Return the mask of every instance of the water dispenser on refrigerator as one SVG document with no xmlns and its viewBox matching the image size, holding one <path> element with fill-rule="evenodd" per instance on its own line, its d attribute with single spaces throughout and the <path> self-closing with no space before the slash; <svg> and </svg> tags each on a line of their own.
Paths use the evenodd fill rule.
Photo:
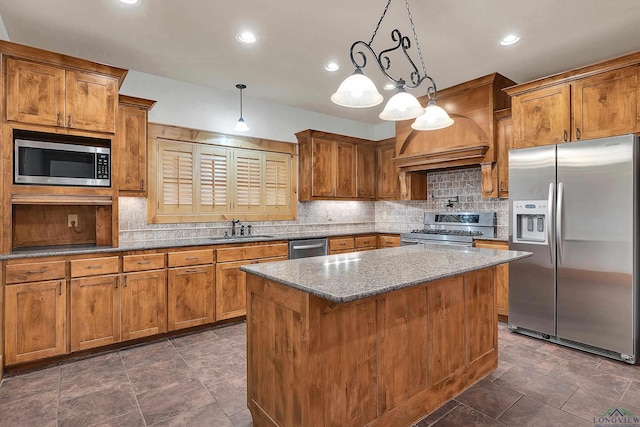
<svg viewBox="0 0 640 427">
<path fill-rule="evenodd" d="M 548 225 L 548 200 L 536 200 L 532 201 L 513 201 L 513 220 L 514 228 L 513 239 L 514 243 L 524 243 L 546 245 L 548 241 L 549 230 L 547 229 Z"/>
</svg>

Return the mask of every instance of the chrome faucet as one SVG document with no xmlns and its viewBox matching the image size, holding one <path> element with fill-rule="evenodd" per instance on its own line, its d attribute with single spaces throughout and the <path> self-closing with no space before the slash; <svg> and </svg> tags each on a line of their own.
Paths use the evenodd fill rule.
<svg viewBox="0 0 640 427">
<path fill-rule="evenodd" d="M 240 220 L 238 220 L 232 219 L 231 224 L 231 236 L 235 236 L 236 234 L 236 232 L 235 225 L 240 223 Z"/>
</svg>

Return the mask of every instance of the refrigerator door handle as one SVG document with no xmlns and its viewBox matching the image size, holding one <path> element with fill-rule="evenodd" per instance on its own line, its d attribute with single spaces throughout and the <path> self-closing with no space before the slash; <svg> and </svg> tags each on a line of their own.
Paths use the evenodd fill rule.
<svg viewBox="0 0 640 427">
<path fill-rule="evenodd" d="M 558 186 L 557 211 L 556 214 L 556 242 L 558 250 L 558 265 L 561 264 L 563 255 L 563 248 L 562 225 L 563 197 L 564 197 L 564 187 L 563 183 L 559 183 Z"/>
<path fill-rule="evenodd" d="M 553 230 L 552 226 L 553 222 L 552 218 L 553 216 L 553 206 L 554 194 L 555 188 L 554 183 L 550 183 L 549 186 L 548 198 L 547 219 L 547 225 L 546 223 L 547 231 L 547 238 L 550 260 L 552 265 L 554 261 L 553 256 L 553 246 L 552 242 Z"/>
</svg>

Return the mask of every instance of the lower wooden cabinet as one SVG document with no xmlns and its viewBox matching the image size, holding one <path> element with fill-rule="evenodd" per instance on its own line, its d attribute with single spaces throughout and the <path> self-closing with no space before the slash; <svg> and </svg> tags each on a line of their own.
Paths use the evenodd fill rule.
<svg viewBox="0 0 640 427">
<path fill-rule="evenodd" d="M 362 251 L 373 250 L 377 249 L 377 235 L 362 235 L 360 236 L 355 236 L 355 251 Z"/>
<path fill-rule="evenodd" d="M 328 239 L 328 253 L 329 255 L 353 252 L 355 251 L 355 240 L 353 236 L 342 236 L 340 237 L 333 237 Z"/>
<path fill-rule="evenodd" d="M 9 365 L 37 360 L 66 353 L 67 305 L 67 288 L 65 280 L 54 280 L 41 282 L 9 285 L 5 286 L 5 364 Z"/>
<path fill-rule="evenodd" d="M 274 243 L 260 246 L 243 246 L 220 249 L 217 252 L 216 277 L 216 320 L 222 320 L 246 315 L 246 274 L 239 270 L 241 266 L 250 264 L 288 260 L 288 243 Z"/>
<path fill-rule="evenodd" d="M 201 265 L 169 269 L 168 284 L 168 330 L 176 330 L 213 322 L 215 313 L 214 300 L 214 265 Z"/>
<path fill-rule="evenodd" d="M 166 294 L 166 275 L 164 270 L 129 273 L 122 276 L 122 285 L 121 292 L 122 300 L 121 304 L 122 316 L 122 341 L 156 335 L 167 331 Z"/>
<path fill-rule="evenodd" d="M 497 266 L 495 271 L 496 277 L 495 277 L 497 300 L 497 309 L 498 315 L 508 317 L 509 285 L 509 264 L 502 264 Z M 508 250 L 508 242 L 505 241 L 475 240 L 475 247 L 489 249 Z"/>
<path fill-rule="evenodd" d="M 378 248 L 396 247 L 400 246 L 400 235 L 398 234 L 382 234 L 378 236 Z"/>
<path fill-rule="evenodd" d="M 70 284 L 71 290 L 71 298 L 70 302 L 71 310 L 71 352 L 117 343 L 121 340 L 120 309 L 120 275 L 105 275 L 72 279 Z"/>
</svg>

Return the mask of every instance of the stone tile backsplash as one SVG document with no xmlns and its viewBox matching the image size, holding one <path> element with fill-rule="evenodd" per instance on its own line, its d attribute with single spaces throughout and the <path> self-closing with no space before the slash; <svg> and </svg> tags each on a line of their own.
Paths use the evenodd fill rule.
<svg viewBox="0 0 640 427">
<path fill-rule="evenodd" d="M 482 199 L 481 194 L 481 176 L 479 167 L 457 170 L 428 173 L 428 192 L 430 199 L 426 201 L 381 201 L 375 202 L 329 201 L 298 202 L 298 218 L 294 221 L 251 221 L 252 233 L 272 235 L 293 233 L 320 232 L 332 233 L 337 232 L 352 233 L 382 231 L 399 233 L 422 227 L 423 215 L 424 211 L 444 211 L 459 212 L 464 211 L 497 212 L 499 235 L 506 235 L 508 226 L 508 201 L 500 199 Z M 146 224 L 146 198 L 122 197 L 119 200 L 119 222 L 121 242 L 221 236 L 231 228 L 228 222 L 170 224 Z M 447 196 L 459 196 L 459 202 L 455 202 L 449 208 Z"/>
</svg>

